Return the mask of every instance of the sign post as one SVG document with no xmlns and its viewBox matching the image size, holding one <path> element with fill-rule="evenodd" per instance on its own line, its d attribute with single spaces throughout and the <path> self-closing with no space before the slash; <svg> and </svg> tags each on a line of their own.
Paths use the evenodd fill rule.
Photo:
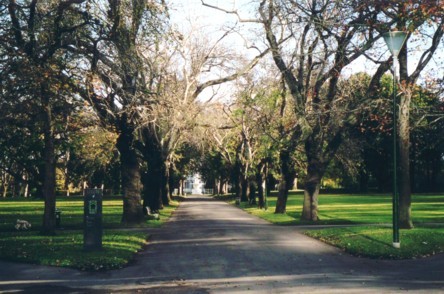
<svg viewBox="0 0 444 294">
<path fill-rule="evenodd" d="M 88 251 L 101 250 L 102 248 L 102 201 L 103 193 L 102 189 L 86 189 L 84 199 L 84 250 Z"/>
</svg>

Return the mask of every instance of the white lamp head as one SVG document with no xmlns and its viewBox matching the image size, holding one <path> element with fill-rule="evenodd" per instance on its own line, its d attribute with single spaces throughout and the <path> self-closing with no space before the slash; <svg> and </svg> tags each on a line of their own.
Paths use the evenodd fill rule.
<svg viewBox="0 0 444 294">
<path fill-rule="evenodd" d="M 384 34 L 383 33 L 383 37 L 386 43 L 388 48 L 393 56 L 394 56 L 396 59 L 398 55 L 404 44 L 406 40 L 407 34 L 406 32 L 398 31 L 391 31 Z"/>
</svg>

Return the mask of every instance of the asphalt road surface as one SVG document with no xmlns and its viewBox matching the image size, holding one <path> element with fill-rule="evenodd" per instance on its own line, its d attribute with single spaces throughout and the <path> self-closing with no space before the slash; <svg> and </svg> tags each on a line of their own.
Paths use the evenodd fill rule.
<svg viewBox="0 0 444 294">
<path fill-rule="evenodd" d="M 203 196 L 191 196 L 181 204 L 170 221 L 161 229 L 152 230 L 150 245 L 143 251 L 138 254 L 136 261 L 124 269 L 97 273 L 89 273 L 68 269 L 12 263 L 0 262 L 0 293 L 16 292 L 25 293 L 404 293 L 444 293 L 444 254 L 424 259 L 397 261 L 383 261 L 352 257 L 333 247 L 329 246 L 300 234 L 295 227 L 284 227 L 272 225 L 225 203 Z"/>
</svg>

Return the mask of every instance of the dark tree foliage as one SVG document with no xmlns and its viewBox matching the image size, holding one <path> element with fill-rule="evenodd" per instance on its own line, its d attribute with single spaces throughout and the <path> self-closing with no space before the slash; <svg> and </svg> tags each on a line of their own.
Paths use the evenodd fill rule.
<svg viewBox="0 0 444 294">
<path fill-rule="evenodd" d="M 45 199 L 45 209 L 42 229 L 44 234 L 54 234 L 55 228 L 55 199 L 56 137 L 57 131 L 63 123 L 65 109 L 69 108 L 69 86 L 70 82 L 67 71 L 71 57 L 66 49 L 73 41 L 75 32 L 87 24 L 85 16 L 80 10 L 83 0 L 53 1 L 21 1 L 12 0 L 0 2 L 0 11 L 1 27 L 0 31 L 1 47 L 0 46 L 2 84 L 1 95 L 5 97 L 5 101 L 13 99 L 16 106 L 22 108 L 37 124 L 37 129 L 26 131 L 33 134 L 38 133 L 42 136 L 42 147 L 40 155 L 36 154 L 42 163 L 35 166 L 44 166 L 41 170 L 42 192 Z"/>
</svg>

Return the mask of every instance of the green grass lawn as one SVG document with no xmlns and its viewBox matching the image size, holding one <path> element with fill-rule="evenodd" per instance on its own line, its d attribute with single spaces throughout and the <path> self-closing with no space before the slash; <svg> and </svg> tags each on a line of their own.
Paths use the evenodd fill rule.
<svg viewBox="0 0 444 294">
<path fill-rule="evenodd" d="M 337 247 L 353 255 L 357 256 L 381 259 L 405 259 L 425 257 L 441 253 L 444 253 L 444 228 L 418 227 L 411 230 L 400 230 L 401 249 L 396 249 L 392 247 L 392 228 L 380 227 L 358 226 L 360 227 L 338 228 L 332 228 L 304 231 L 305 234 Z"/>
<path fill-rule="evenodd" d="M 276 203 L 276 195 L 268 198 L 269 207 L 267 211 L 250 206 L 246 203 L 241 203 L 241 208 L 250 213 L 278 225 L 351 225 L 344 228 L 335 227 L 319 229 L 315 227 L 305 230 L 305 234 L 340 248 L 351 254 L 373 258 L 398 259 L 414 258 L 428 256 L 444 252 L 444 195 L 414 195 L 412 199 L 412 216 L 415 228 L 411 230 L 400 230 L 401 249 L 393 249 L 392 244 L 392 228 L 381 224 L 392 224 L 392 203 L 391 196 L 385 195 L 346 195 L 330 194 L 320 195 L 319 202 L 319 213 L 320 221 L 313 223 L 300 221 L 303 197 L 302 193 L 293 193 L 289 195 L 286 214 L 273 214 Z"/>
<path fill-rule="evenodd" d="M 26 220 L 32 224 L 32 228 L 38 230 L 41 228 L 44 208 L 44 204 L 42 200 L 35 200 L 23 198 L 13 199 L 8 198 L 6 199 L 0 199 L 0 232 L 11 231 L 15 231 L 14 225 L 17 219 L 22 219 Z M 83 197 L 65 197 L 57 199 L 57 207 L 61 212 L 61 227 L 64 229 L 83 229 Z M 103 218 L 102 220 L 104 228 L 121 228 L 121 219 L 123 207 L 121 198 L 111 197 L 113 198 L 103 200 Z M 170 216 L 172 211 L 177 207 L 177 202 L 173 201 L 171 207 L 166 207 L 160 213 L 160 221 L 150 221 L 139 226 L 141 227 L 159 227 Z"/>
<path fill-rule="evenodd" d="M 23 262 L 36 264 L 76 268 L 76 269 L 92 271 L 122 268 L 132 260 L 135 253 L 139 251 L 143 246 L 147 244 L 147 234 L 140 232 L 110 231 L 103 231 L 102 251 L 85 252 L 83 249 L 83 231 L 61 231 L 55 236 L 42 236 L 34 231 L 29 231 L 17 233 L 0 233 L 0 257 L 2 260 Z"/>
<path fill-rule="evenodd" d="M 39 232 L 43 216 L 43 201 L 27 199 L 0 199 L 0 259 L 47 265 L 70 267 L 85 270 L 97 270 L 121 268 L 130 262 L 133 258 L 135 253 L 147 244 L 148 234 L 132 230 L 125 231 L 126 227 L 120 224 L 122 212 L 122 200 L 117 198 L 103 199 L 103 224 L 104 230 L 102 244 L 103 250 L 94 252 L 84 252 L 83 247 L 83 197 L 57 198 L 57 208 L 62 211 L 61 218 L 61 227 L 55 236 L 41 236 Z M 178 206 L 178 202 L 173 201 L 171 206 L 166 207 L 160 211 L 160 220 L 149 220 L 135 227 L 140 229 L 154 227 L 160 227 L 171 215 Z M 29 231 L 17 231 L 14 227 L 17 219 L 25 219 L 33 225 Z"/>
<path fill-rule="evenodd" d="M 316 223 L 329 225 L 338 224 L 380 224 L 392 222 L 392 203 L 391 196 L 387 195 L 348 195 L 327 194 L 319 196 L 319 215 L 320 221 Z M 272 196 L 268 198 L 269 208 L 267 211 L 251 207 L 246 203 L 242 203 L 241 207 L 251 214 L 256 215 L 273 223 L 281 225 L 290 225 L 311 224 L 300 220 L 302 208 L 303 194 L 291 192 L 288 199 L 287 206 L 287 213 L 283 215 L 274 214 L 274 210 L 276 203 L 276 196 Z M 444 195 L 413 195 L 412 206 L 413 222 L 417 225 L 427 223 L 444 223 Z"/>
</svg>

